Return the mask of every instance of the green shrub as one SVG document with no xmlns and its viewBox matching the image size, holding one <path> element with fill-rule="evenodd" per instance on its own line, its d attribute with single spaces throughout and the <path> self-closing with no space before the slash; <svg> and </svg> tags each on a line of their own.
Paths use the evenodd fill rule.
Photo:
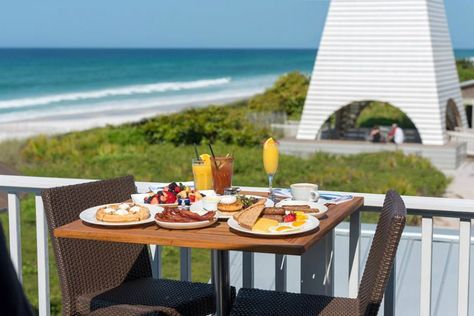
<svg viewBox="0 0 474 316">
<path fill-rule="evenodd" d="M 397 123 L 400 127 L 405 128 L 415 128 L 413 123 L 406 114 L 399 109 L 387 103 L 372 101 L 360 114 L 356 122 L 356 127 L 372 127 L 376 125 L 389 126 L 394 123 Z"/>
<path fill-rule="evenodd" d="M 462 59 L 456 61 L 457 70 L 458 72 L 459 78 L 462 83 L 462 81 L 473 80 L 474 78 L 474 63 L 469 59 Z"/>
<path fill-rule="evenodd" d="M 309 78 L 298 72 L 292 72 L 278 78 L 274 85 L 263 93 L 255 96 L 249 100 L 248 105 L 250 110 L 264 112 L 285 112 L 290 119 L 299 119 L 301 115 L 303 108 L 309 84 Z"/>
<path fill-rule="evenodd" d="M 253 125 L 246 117 L 245 108 L 238 106 L 211 106 L 206 108 L 190 109 L 183 112 L 154 118 L 147 121 L 142 124 L 141 128 L 145 136 L 146 141 L 151 144 L 167 143 L 171 143 L 175 145 L 183 145 L 220 142 L 245 146 L 254 145 L 258 144 L 270 135 L 270 131 L 265 128 Z"/>
</svg>

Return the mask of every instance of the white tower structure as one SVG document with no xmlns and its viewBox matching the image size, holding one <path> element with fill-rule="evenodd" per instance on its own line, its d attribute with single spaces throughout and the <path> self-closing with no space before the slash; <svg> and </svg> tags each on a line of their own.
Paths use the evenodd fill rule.
<svg viewBox="0 0 474 316">
<path fill-rule="evenodd" d="M 387 102 L 403 111 L 414 123 L 420 135 L 423 144 L 442 145 L 447 142 L 446 127 L 446 112 L 457 119 L 457 126 L 467 127 L 466 115 L 463 105 L 443 0 L 332 0 L 329 9 L 297 136 L 298 139 L 315 139 L 324 123 L 334 112 L 355 101 L 378 101 Z"/>
</svg>

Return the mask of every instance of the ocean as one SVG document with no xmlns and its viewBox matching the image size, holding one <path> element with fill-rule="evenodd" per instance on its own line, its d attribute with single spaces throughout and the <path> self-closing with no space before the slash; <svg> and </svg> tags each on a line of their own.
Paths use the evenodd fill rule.
<svg viewBox="0 0 474 316">
<path fill-rule="evenodd" d="M 178 110 L 192 106 L 200 106 L 245 98 L 263 91 L 273 83 L 279 75 L 296 70 L 310 75 L 314 62 L 316 51 L 312 50 L 180 49 L 0 49 L 0 138 L 28 136 L 40 132 L 51 132 L 87 128 L 105 124 L 136 120 L 151 115 Z M 456 50 L 456 58 L 473 58 L 474 50 Z"/>
</svg>

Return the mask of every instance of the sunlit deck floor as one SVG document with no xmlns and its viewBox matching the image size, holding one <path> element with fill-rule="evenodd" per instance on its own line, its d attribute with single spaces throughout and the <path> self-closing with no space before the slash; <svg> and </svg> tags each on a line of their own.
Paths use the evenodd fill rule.
<svg viewBox="0 0 474 316">
<path fill-rule="evenodd" d="M 452 315 L 456 313 L 457 307 L 458 249 L 457 241 L 449 241 L 449 238 L 457 237 L 457 230 L 445 229 L 434 229 L 432 280 L 432 315 Z M 421 232 L 420 227 L 407 227 L 398 249 L 397 262 L 397 268 L 396 311 L 397 315 L 419 315 L 421 254 L 421 239 L 415 234 Z M 348 236 L 337 232 L 335 250 L 335 296 L 347 296 L 348 260 Z M 263 289 L 274 289 L 275 285 L 274 268 L 274 255 L 266 254 L 256 254 L 254 259 L 255 265 L 255 287 Z M 287 267 L 288 273 L 287 290 L 291 292 L 299 292 L 299 257 L 293 256 L 288 256 Z M 239 288 L 241 287 L 242 273 L 242 267 L 241 252 L 231 252 L 231 283 Z M 369 224 L 362 224 L 362 233 L 361 254 L 362 260 L 361 269 L 364 268 L 372 238 L 367 236 L 363 231 L 374 231 L 375 225 Z M 448 236 L 441 241 L 436 238 L 437 233 Z M 348 230 L 348 223 L 343 223 L 337 227 Z M 473 303 L 474 293 L 470 290 L 470 302 Z M 471 285 L 474 280 L 472 272 L 470 278 Z M 474 267 L 473 260 L 471 260 L 471 272 Z M 383 310 L 378 314 L 383 315 Z"/>
</svg>

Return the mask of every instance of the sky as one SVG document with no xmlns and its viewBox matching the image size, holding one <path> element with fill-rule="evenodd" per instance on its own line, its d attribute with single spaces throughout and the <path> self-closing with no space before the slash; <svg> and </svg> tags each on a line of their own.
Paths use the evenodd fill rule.
<svg viewBox="0 0 474 316">
<path fill-rule="evenodd" d="M 205 48 L 317 48 L 321 35 L 330 0 L 79 0 L 14 0 L 0 2 L 0 47 L 104 47 Z M 446 9 L 454 48 L 474 48 L 474 0 L 446 0 Z"/>
</svg>

